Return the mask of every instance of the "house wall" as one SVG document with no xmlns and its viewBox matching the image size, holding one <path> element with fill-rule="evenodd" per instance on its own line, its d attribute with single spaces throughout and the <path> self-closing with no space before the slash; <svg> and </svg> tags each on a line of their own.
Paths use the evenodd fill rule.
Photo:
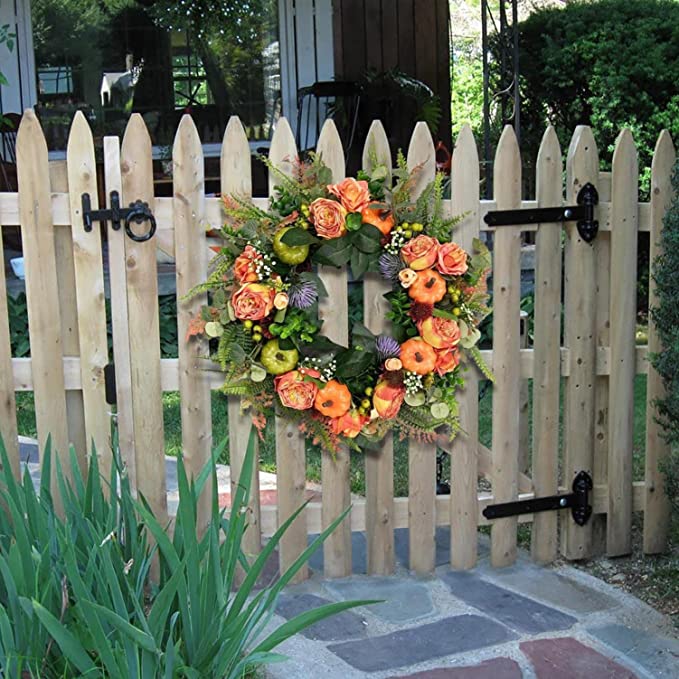
<svg viewBox="0 0 679 679">
<path fill-rule="evenodd" d="M 449 17 L 448 0 L 333 0 L 333 14 L 335 69 L 336 77 L 351 80 L 359 80 L 367 70 L 387 71 L 395 68 L 426 83 L 441 99 L 442 118 L 437 137 L 450 145 L 450 92 Z"/>
</svg>

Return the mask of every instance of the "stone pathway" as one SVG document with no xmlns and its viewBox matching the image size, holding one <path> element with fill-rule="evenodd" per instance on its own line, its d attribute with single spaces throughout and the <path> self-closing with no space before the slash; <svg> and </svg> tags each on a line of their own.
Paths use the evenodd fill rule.
<svg viewBox="0 0 679 679">
<path fill-rule="evenodd" d="M 290 660 L 267 667 L 270 679 L 352 679 L 363 677 L 382 679 L 665 679 L 679 676 L 679 642 L 670 623 L 659 613 L 633 597 L 571 567 L 539 568 L 523 553 L 515 566 L 500 571 L 489 568 L 487 538 L 480 536 L 480 565 L 471 572 L 453 572 L 448 569 L 449 547 L 445 530 L 437 533 L 437 571 L 432 577 L 420 578 L 410 575 L 402 565 L 407 549 L 407 531 L 396 531 L 397 574 L 392 577 L 355 576 L 337 580 L 322 580 L 322 556 L 317 553 L 311 563 L 316 575 L 304 584 L 288 588 L 281 598 L 275 619 L 277 623 L 324 603 L 354 599 L 380 599 L 384 602 L 348 611 L 306 630 L 277 649 Z M 353 535 L 356 564 L 360 568 L 364 565 L 365 537 L 359 533 Z"/>
</svg>

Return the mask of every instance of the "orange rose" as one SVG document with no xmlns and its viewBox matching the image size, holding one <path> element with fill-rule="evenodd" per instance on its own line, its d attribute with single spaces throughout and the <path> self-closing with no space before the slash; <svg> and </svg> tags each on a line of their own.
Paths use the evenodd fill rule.
<svg viewBox="0 0 679 679">
<path fill-rule="evenodd" d="M 272 311 L 275 294 L 275 290 L 267 285 L 255 283 L 246 283 L 236 290 L 231 297 L 231 303 L 233 307 L 236 318 L 243 320 L 260 320 L 266 317 Z"/>
<path fill-rule="evenodd" d="M 260 261 L 262 257 L 251 245 L 247 245 L 243 251 L 236 259 L 234 263 L 234 276 L 237 282 L 241 284 L 251 282 L 258 281 L 259 277 L 256 271 L 256 262 Z"/>
<path fill-rule="evenodd" d="M 351 394 L 348 388 L 343 384 L 335 380 L 329 380 L 317 393 L 314 405 L 317 410 L 327 417 L 335 418 L 345 416 L 351 405 Z"/>
<path fill-rule="evenodd" d="M 446 293 L 447 289 L 446 282 L 439 273 L 432 269 L 426 269 L 417 273 L 417 279 L 408 289 L 408 293 L 411 298 L 419 303 L 433 305 L 442 300 Z"/>
<path fill-rule="evenodd" d="M 456 244 L 451 242 L 442 244 L 439 248 L 437 258 L 437 267 L 439 272 L 445 275 L 450 275 L 459 276 L 465 274 L 468 268 L 467 261 L 467 254 L 463 248 Z"/>
<path fill-rule="evenodd" d="M 370 201 L 370 195 L 367 181 L 363 180 L 357 180 L 353 178 L 347 178 L 337 184 L 327 186 L 328 191 L 339 199 L 343 207 L 349 212 L 360 212 L 367 206 Z"/>
<path fill-rule="evenodd" d="M 330 426 L 333 433 L 337 435 L 342 435 L 348 438 L 356 438 L 365 425 L 370 421 L 370 417 L 366 415 L 362 415 L 355 409 L 349 411 L 342 416 L 332 419 Z"/>
<path fill-rule="evenodd" d="M 432 316 L 419 323 L 418 327 L 422 337 L 427 343 L 436 349 L 450 349 L 454 347 L 459 343 L 461 335 L 458 324 L 453 320 L 446 319 Z"/>
<path fill-rule="evenodd" d="M 401 360 L 405 370 L 416 373 L 420 375 L 425 375 L 430 373 L 434 370 L 436 362 L 436 354 L 433 348 L 419 336 L 408 340 L 401 345 Z"/>
<path fill-rule="evenodd" d="M 346 233 L 346 219 L 347 211 L 340 203 L 334 200 L 322 198 L 318 198 L 311 203 L 309 207 L 310 213 L 310 218 L 315 227 L 316 233 L 320 238 L 329 239 L 339 238 Z"/>
<path fill-rule="evenodd" d="M 451 372 L 459 365 L 460 359 L 459 351 L 456 347 L 452 349 L 444 349 L 436 350 L 436 359 L 435 372 L 440 376 Z"/>
<path fill-rule="evenodd" d="M 405 388 L 402 384 L 392 385 L 386 380 L 381 380 L 375 387 L 373 395 L 373 405 L 380 417 L 387 419 L 391 419 L 395 418 L 400 409 L 405 397 Z"/>
<path fill-rule="evenodd" d="M 407 242 L 401 250 L 401 257 L 407 266 L 416 271 L 423 270 L 433 266 L 437 259 L 437 256 L 440 245 L 438 239 L 422 234 Z"/>
<path fill-rule="evenodd" d="M 376 202 L 372 202 L 362 209 L 362 222 L 375 226 L 385 237 L 389 234 L 395 225 L 395 219 L 393 213 L 388 209 L 384 207 L 382 203 Z"/>
<path fill-rule="evenodd" d="M 307 410 L 312 408 L 318 391 L 317 385 L 312 381 L 308 381 L 304 379 L 304 374 L 298 370 L 294 370 L 283 374 L 274 378 L 274 386 L 282 404 L 287 407 L 297 410 Z M 312 370 L 306 370 L 305 373 L 313 377 L 319 377 L 319 372 Z"/>
</svg>

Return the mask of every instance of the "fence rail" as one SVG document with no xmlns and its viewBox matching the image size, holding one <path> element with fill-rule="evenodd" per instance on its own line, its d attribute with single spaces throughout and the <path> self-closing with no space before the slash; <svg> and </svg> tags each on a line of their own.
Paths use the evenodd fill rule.
<svg viewBox="0 0 679 679">
<path fill-rule="evenodd" d="M 516 560 L 518 523 L 532 523 L 533 559 L 546 564 L 562 553 L 569 558 L 585 558 L 600 550 L 614 556 L 630 552 L 632 513 L 644 510 L 644 551 L 655 554 L 665 548 L 669 512 L 659 468 L 668 451 L 653 415 L 652 401 L 662 394 L 662 383 L 647 361 L 648 352 L 661 349 L 651 322 L 647 347 L 635 343 L 637 234 L 648 232 L 654 257 L 671 191 L 669 176 L 676 157 L 669 133 L 660 134 L 653 159 L 651 202 L 638 202 L 638 165 L 632 134 L 624 130 L 617 140 L 611 173 L 600 173 L 597 147 L 589 127 L 577 127 L 567 154 L 565 187 L 563 157 L 554 129 L 546 130 L 536 162 L 536 200 L 521 200 L 521 156 L 512 128 L 505 129 L 496 152 L 493 200 L 480 200 L 477 147 L 469 126 L 461 129 L 452 159 L 451 196 L 445 203 L 446 213 L 463 216 L 454 237 L 466 249 L 480 233 L 492 231 L 482 219 L 489 210 L 557 206 L 573 200 L 585 182 L 597 185 L 601 200 L 595 212 L 601 227 L 593 246 L 581 241 L 574 224 L 554 225 L 503 227 L 494 234 L 493 290 L 494 306 L 493 348 L 482 352 L 497 377 L 493 388 L 492 451 L 479 443 L 479 376 L 471 369 L 459 400 L 463 434 L 446 447 L 451 457 L 451 494 L 436 496 L 435 446 L 409 441 L 408 496 L 394 498 L 394 448 L 389 438 L 377 453 L 366 453 L 366 493 L 324 546 L 324 570 L 329 577 L 352 573 L 351 531 L 366 531 L 368 573 L 389 574 L 395 567 L 394 529 L 410 528 L 410 568 L 422 573 L 434 570 L 436 526 L 451 527 L 451 567 L 466 570 L 477 562 L 477 527 L 491 524 L 491 562 L 500 567 Z M 144 495 L 161 519 L 167 515 L 162 392 L 180 391 L 182 444 L 189 473 L 196 474 L 209 458 L 212 446 L 211 391 L 221 386 L 221 373 L 205 363 L 206 345 L 182 342 L 190 319 L 204 300 L 185 300 L 185 293 L 207 276 L 212 243 L 206 231 L 222 224 L 221 199 L 205 195 L 202 144 L 191 117 L 182 118 L 173 146 L 173 197 L 154 198 L 151 141 L 141 116 L 132 115 L 123 140 L 104 139 L 105 192 L 120 191 L 124 204 L 139 199 L 149 202 L 159 226 L 156 237 L 141 244 L 106 226 L 121 453 L 134 487 Z M 27 111 L 17 138 L 19 193 L 0 193 L 0 226 L 21 225 L 25 258 L 31 358 L 10 357 L 5 277 L 0 256 L 0 425 L 16 474 L 19 470 L 15 391 L 34 391 L 40 447 L 50 435 L 62 459 L 70 441 L 84 462 L 89 442 L 95 444 L 105 469 L 110 465 L 109 414 L 105 401 L 104 368 L 108 362 L 102 232 L 83 230 L 80 194 L 89 193 L 97 209 L 97 175 L 93 138 L 83 115 L 76 115 L 70 132 L 65 173 L 50 173 L 44 136 L 34 113 Z M 305 440 L 295 427 L 276 421 L 278 505 L 260 507 L 256 469 L 246 550 L 251 555 L 305 499 Z M 349 453 L 322 458 L 322 501 L 310 503 L 281 542 L 280 567 L 288 566 L 307 545 L 307 534 L 321 531 L 351 502 Z M 481 511 L 490 504 L 566 492 L 579 470 L 592 471 L 594 521 L 578 527 L 565 511 L 487 521 Z M 156 247 L 176 260 L 179 358 L 160 358 Z M 232 117 L 225 132 L 221 159 L 221 191 L 252 197 L 250 150 L 241 123 Z M 533 346 L 522 346 L 519 329 L 521 235 L 536 230 L 535 314 Z M 347 274 L 324 266 L 319 272 L 331 297 L 320 309 L 326 333 L 336 342 L 346 342 L 348 330 Z M 634 378 L 647 373 L 645 481 L 632 482 Z M 373 332 L 388 330 L 382 281 L 369 274 L 364 282 L 364 322 Z M 228 401 L 232 480 L 240 473 L 249 425 L 236 400 Z M 409 166 L 423 165 L 422 183 L 434 177 L 435 150 L 427 127 L 417 124 L 406 156 Z M 326 121 L 317 146 L 337 182 L 344 177 L 345 157 L 334 123 Z M 292 130 L 282 118 L 271 141 L 270 160 L 288 174 L 296 151 Z M 364 144 L 364 162 L 372 153 L 391 167 L 392 159 L 383 125 L 375 121 Z M 525 409 L 526 380 L 532 380 L 532 469 L 525 469 L 528 431 Z M 491 492 L 478 492 L 480 476 L 490 482 Z M 208 505 L 203 502 L 199 522 L 207 520 Z M 253 197 L 255 204 L 266 206 L 268 197 Z"/>
</svg>

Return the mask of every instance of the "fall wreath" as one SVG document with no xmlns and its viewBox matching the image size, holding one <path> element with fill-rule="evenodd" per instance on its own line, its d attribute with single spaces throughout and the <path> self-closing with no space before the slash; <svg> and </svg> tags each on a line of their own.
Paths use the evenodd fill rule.
<svg viewBox="0 0 679 679">
<path fill-rule="evenodd" d="M 491 376 L 478 351 L 479 323 L 488 312 L 486 280 L 491 258 L 483 243 L 475 241 L 472 255 L 451 240 L 456 220 L 443 215 L 443 176 L 437 176 L 416 199 L 412 196 L 421 168 L 409 171 L 401 154 L 393 174 L 375 162 L 371 169 L 333 185 L 330 171 L 318 156 L 296 164 L 290 177 L 271 167 L 279 181 L 267 212 L 238 196 L 225 197 L 226 224 L 218 231 L 223 241 L 213 262 L 207 281 L 193 292 L 208 292 L 209 303 L 191 323 L 188 337 L 202 335 L 211 339 L 212 356 L 225 374 L 224 393 L 241 397 L 243 407 L 252 411 L 254 424 L 262 431 L 268 418 L 276 414 L 294 422 L 316 443 L 332 453 L 343 443 L 359 451 L 375 445 L 394 427 L 402 436 L 432 441 L 443 426 L 452 438 L 459 429 L 456 392 L 463 383 L 463 372 L 470 357 L 486 376 Z M 323 335 L 318 303 L 327 293 L 314 265 L 350 267 L 354 282 L 368 272 L 380 273 L 392 286 L 385 296 L 390 305 L 391 334 L 375 335 L 359 322 L 350 329 L 349 347 L 340 346 Z"/>
</svg>

